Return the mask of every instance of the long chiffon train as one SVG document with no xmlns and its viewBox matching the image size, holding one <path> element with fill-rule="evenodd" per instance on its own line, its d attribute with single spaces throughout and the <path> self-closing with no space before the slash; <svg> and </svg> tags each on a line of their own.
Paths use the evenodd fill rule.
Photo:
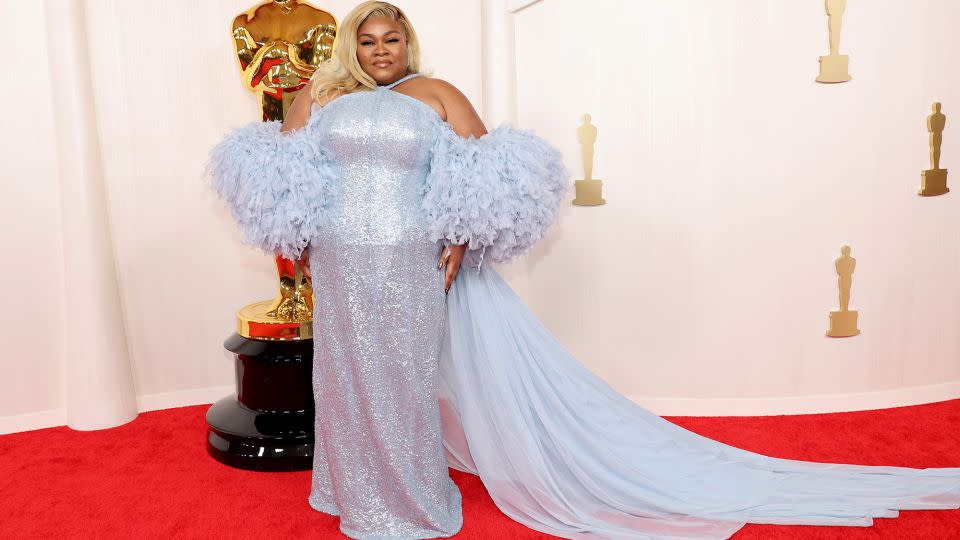
<svg viewBox="0 0 960 540">
<path fill-rule="evenodd" d="M 495 503 L 505 514 L 533 529 L 566 538 L 657 539 L 727 538 L 746 523 L 869 526 L 874 517 L 896 517 L 899 509 L 951 509 L 960 507 L 960 468 L 921 469 L 808 462 L 774 458 L 746 451 L 697 435 L 647 411 L 620 394 L 574 359 L 531 313 L 495 269 L 487 265 L 480 270 L 463 266 L 447 298 L 448 324 L 441 356 L 439 389 L 445 451 L 450 467 L 479 475 Z"/>
</svg>

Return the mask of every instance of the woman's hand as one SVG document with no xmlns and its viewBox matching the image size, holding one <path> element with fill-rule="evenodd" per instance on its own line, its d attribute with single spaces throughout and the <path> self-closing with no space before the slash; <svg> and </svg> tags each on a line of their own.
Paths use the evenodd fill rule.
<svg viewBox="0 0 960 540">
<path fill-rule="evenodd" d="M 445 278 L 445 293 L 448 293 L 453 281 L 458 273 L 466 250 L 466 244 L 461 245 L 452 245 L 444 247 L 437 264 L 438 269 L 446 265 Z"/>
</svg>

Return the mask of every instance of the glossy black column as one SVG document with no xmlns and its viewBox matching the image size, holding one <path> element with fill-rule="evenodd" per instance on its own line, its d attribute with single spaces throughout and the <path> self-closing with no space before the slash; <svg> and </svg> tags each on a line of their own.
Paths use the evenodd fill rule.
<svg viewBox="0 0 960 540">
<path fill-rule="evenodd" d="M 306 470 L 311 468 L 314 442 L 314 405 L 311 380 L 313 351 L 312 340 L 270 341 L 250 339 L 234 334 L 224 342 L 224 347 L 234 354 L 236 373 L 236 394 L 225 397 L 212 405 L 206 413 L 208 452 L 218 461 L 237 468 L 264 471 L 283 471 Z"/>
</svg>

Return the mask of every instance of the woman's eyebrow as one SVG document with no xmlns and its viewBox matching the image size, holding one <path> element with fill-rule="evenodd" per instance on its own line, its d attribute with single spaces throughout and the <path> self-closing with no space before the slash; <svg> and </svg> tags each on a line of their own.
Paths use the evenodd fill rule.
<svg viewBox="0 0 960 540">
<path fill-rule="evenodd" d="M 390 30 L 392 31 L 385 32 L 383 35 L 385 36 L 393 33 L 400 34 L 400 32 L 396 30 Z M 359 37 L 367 36 L 368 37 L 376 37 L 372 34 L 368 33 L 363 33 L 359 34 Z"/>
</svg>

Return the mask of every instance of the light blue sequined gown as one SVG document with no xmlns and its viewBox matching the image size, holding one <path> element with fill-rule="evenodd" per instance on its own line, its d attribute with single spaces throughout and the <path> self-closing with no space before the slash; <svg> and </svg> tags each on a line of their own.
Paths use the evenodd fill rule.
<svg viewBox="0 0 960 540">
<path fill-rule="evenodd" d="M 442 245 L 426 238 L 419 209 L 434 136 L 433 123 L 421 103 L 381 86 L 375 91 L 344 95 L 322 108 L 314 104 L 309 128 L 320 138 L 340 170 L 336 200 L 331 204 L 329 224 L 309 243 L 314 292 L 314 391 L 317 414 L 315 459 L 310 504 L 318 510 L 341 515 L 341 529 L 353 538 L 426 538 L 456 534 L 462 523 L 460 492 L 449 476 L 442 446 L 438 399 L 438 362 L 446 315 L 443 272 L 436 267 Z"/>
<path fill-rule="evenodd" d="M 657 539 L 725 539 L 747 522 L 865 526 L 875 517 L 894 517 L 899 509 L 943 509 L 960 507 L 960 468 L 921 469 L 816 463 L 774 458 L 734 448 L 687 431 L 635 405 L 585 368 L 545 329 L 481 255 L 503 262 L 531 247 L 554 220 L 569 181 L 558 151 L 531 133 L 503 126 L 478 139 L 460 139 L 429 105 L 391 89 L 384 87 L 339 97 L 322 108 L 315 105 L 305 130 L 280 135 L 278 123 L 253 123 L 230 134 L 214 149 L 208 169 L 249 244 L 293 259 L 309 244 L 315 295 L 315 346 L 316 448 L 310 504 L 318 510 L 341 515 L 341 531 L 356 539 L 449 537 L 461 528 L 460 492 L 448 476 L 447 466 L 479 475 L 499 509 L 531 528 L 566 538 Z M 447 297 L 436 261 L 443 242 L 470 243 L 464 263 Z"/>
</svg>

